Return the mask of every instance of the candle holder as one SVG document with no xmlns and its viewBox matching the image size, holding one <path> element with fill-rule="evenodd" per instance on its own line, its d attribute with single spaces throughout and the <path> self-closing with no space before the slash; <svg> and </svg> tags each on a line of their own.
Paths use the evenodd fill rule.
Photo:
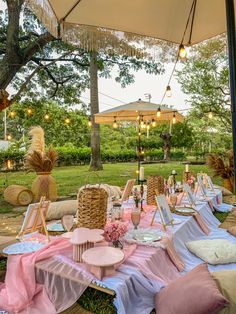
<svg viewBox="0 0 236 314">
<path fill-rule="evenodd" d="M 184 182 L 187 182 L 190 178 L 190 171 L 185 171 L 184 174 Z"/>
<path fill-rule="evenodd" d="M 174 187 L 174 191 L 175 191 L 176 183 L 176 179 L 177 173 L 172 171 L 171 174 L 171 175 L 173 178 Z"/>
<path fill-rule="evenodd" d="M 141 202 L 140 200 L 141 207 L 141 211 L 143 211 L 143 201 L 144 189 L 144 185 L 143 187 L 144 183 L 148 180 L 143 179 L 145 180 L 140 180 L 138 181 L 140 185 L 140 190 Z"/>
</svg>

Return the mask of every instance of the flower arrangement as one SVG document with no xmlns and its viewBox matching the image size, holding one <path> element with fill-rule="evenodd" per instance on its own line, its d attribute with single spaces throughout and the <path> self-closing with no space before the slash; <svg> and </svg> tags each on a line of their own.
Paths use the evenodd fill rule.
<svg viewBox="0 0 236 314">
<path fill-rule="evenodd" d="M 187 181 L 186 180 L 187 184 L 191 185 L 195 182 L 196 178 L 194 176 L 190 176 L 190 177 Z"/>
<path fill-rule="evenodd" d="M 104 237 L 107 242 L 112 242 L 114 246 L 119 246 L 120 242 L 119 240 L 123 237 L 128 230 L 128 227 L 126 223 L 118 222 L 113 222 L 107 224 L 104 229 Z"/>
<path fill-rule="evenodd" d="M 140 201 L 141 201 L 141 197 L 140 193 L 137 188 L 134 188 L 133 191 L 133 199 L 135 203 L 135 204 L 137 208 Z"/>
</svg>

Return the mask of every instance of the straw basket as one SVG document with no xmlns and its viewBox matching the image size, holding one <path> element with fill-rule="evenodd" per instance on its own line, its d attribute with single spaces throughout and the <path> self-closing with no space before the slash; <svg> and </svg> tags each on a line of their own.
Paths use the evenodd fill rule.
<svg viewBox="0 0 236 314">
<path fill-rule="evenodd" d="M 155 196 L 157 194 L 164 194 L 164 178 L 161 176 L 149 176 L 147 182 L 147 204 L 150 205 L 156 205 Z"/>
<path fill-rule="evenodd" d="M 23 186 L 17 185 L 11 185 L 6 188 L 4 192 L 4 199 L 9 203 L 13 205 L 20 205 L 25 206 L 29 204 L 33 201 L 33 195 L 32 191 Z"/>
<path fill-rule="evenodd" d="M 103 229 L 106 223 L 107 214 L 107 210 L 108 194 L 103 188 L 97 187 L 91 187 L 93 186 L 87 187 L 86 186 L 78 193 L 78 206 L 77 217 L 78 221 L 77 225 L 78 227 L 97 228 Z"/>
<path fill-rule="evenodd" d="M 32 186 L 32 190 L 34 197 L 34 201 L 37 202 L 41 199 L 42 196 L 45 196 L 47 200 L 54 201 L 56 201 L 58 197 L 57 192 L 57 188 L 55 179 L 50 175 L 52 173 L 48 172 L 39 172 L 41 173 L 37 173 L 37 176 L 35 180 L 33 181 Z"/>
</svg>

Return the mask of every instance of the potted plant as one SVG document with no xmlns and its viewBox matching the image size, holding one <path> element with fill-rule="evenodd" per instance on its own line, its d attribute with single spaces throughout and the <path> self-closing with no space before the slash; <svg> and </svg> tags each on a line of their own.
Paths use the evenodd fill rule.
<svg viewBox="0 0 236 314">
<path fill-rule="evenodd" d="M 207 165 L 213 170 L 214 174 L 214 176 L 218 176 L 222 178 L 223 180 L 223 186 L 230 191 L 233 192 L 234 180 L 234 168 L 233 151 L 231 150 L 226 153 L 224 158 L 223 158 L 217 154 L 209 154 L 207 158 Z"/>
</svg>

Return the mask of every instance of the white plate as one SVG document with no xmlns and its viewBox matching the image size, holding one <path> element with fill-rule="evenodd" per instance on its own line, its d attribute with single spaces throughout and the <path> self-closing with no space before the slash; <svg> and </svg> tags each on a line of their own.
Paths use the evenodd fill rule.
<svg viewBox="0 0 236 314">
<path fill-rule="evenodd" d="M 163 238 L 162 237 L 160 234 L 146 233 L 140 233 L 142 234 L 137 234 L 133 236 L 133 239 L 136 240 L 143 242 L 154 242 L 159 241 Z"/>
<path fill-rule="evenodd" d="M 175 207 L 175 210 L 180 213 L 195 213 L 195 210 L 193 208 L 189 207 Z"/>
<path fill-rule="evenodd" d="M 31 253 L 36 251 L 42 248 L 45 244 L 40 243 L 35 241 L 23 241 L 25 242 L 21 242 L 13 244 L 3 249 L 3 253 L 9 255 L 15 254 L 14 255 L 18 254 Z"/>
</svg>

